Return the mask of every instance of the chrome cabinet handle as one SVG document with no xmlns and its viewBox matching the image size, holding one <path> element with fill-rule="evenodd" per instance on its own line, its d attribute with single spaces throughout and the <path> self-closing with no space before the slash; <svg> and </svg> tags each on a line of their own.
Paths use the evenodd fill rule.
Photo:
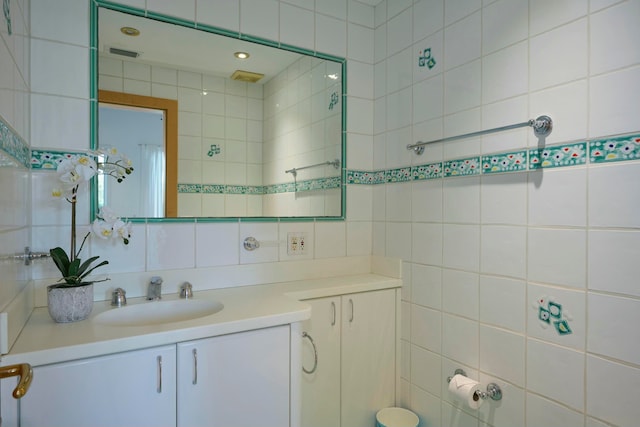
<svg viewBox="0 0 640 427">
<path fill-rule="evenodd" d="M 315 372 L 317 368 L 318 364 L 318 355 L 316 346 L 312 338 L 307 332 L 303 332 L 302 335 L 303 338 L 307 338 L 310 341 L 314 351 L 314 364 L 312 368 L 313 369 L 307 370 L 303 365 L 302 368 L 303 372 L 307 374 L 311 374 Z"/>
<path fill-rule="evenodd" d="M 197 353 L 197 349 L 194 348 L 192 351 L 193 358 L 194 364 L 194 375 L 192 383 L 194 385 L 196 385 L 198 381 L 198 364 Z"/>
<path fill-rule="evenodd" d="M 336 322 L 336 306 L 335 302 L 331 302 L 332 312 L 332 319 L 331 326 L 335 326 Z"/>
<path fill-rule="evenodd" d="M 161 394 L 162 392 L 162 356 L 157 356 L 157 393 Z"/>
<path fill-rule="evenodd" d="M 354 319 L 354 304 L 352 299 L 349 299 L 350 307 L 350 317 L 349 322 L 352 323 Z"/>
</svg>

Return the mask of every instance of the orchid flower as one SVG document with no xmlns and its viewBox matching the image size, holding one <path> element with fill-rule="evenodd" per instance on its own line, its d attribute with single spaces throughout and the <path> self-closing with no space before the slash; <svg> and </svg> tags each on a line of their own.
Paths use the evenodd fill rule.
<svg viewBox="0 0 640 427">
<path fill-rule="evenodd" d="M 69 156 L 60 162 L 57 169 L 58 182 L 59 186 L 52 190 L 52 196 L 59 198 L 64 197 L 71 205 L 71 242 L 69 255 L 60 246 L 49 250 L 55 264 L 62 274 L 62 279 L 66 284 L 60 286 L 80 286 L 88 283 L 85 278 L 95 269 L 108 263 L 108 261 L 103 261 L 93 266 L 91 265 L 98 260 L 98 256 L 91 257 L 82 264 L 79 256 L 88 238 L 92 233 L 102 239 L 119 238 L 127 245 L 131 236 L 131 222 L 125 222 L 106 206 L 101 209 L 91 227 L 91 231 L 84 236 L 80 247 L 76 252 L 76 211 L 77 195 L 80 185 L 89 182 L 98 172 L 114 177 L 119 183 L 134 170 L 130 160 L 113 149 L 90 153 L 98 157 L 98 163 L 89 155 Z"/>
</svg>

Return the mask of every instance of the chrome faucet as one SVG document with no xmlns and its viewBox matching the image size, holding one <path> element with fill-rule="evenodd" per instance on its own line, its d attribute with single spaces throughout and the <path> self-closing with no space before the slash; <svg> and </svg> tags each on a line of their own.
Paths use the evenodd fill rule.
<svg viewBox="0 0 640 427">
<path fill-rule="evenodd" d="M 193 290 L 192 285 L 188 282 L 184 282 L 180 289 L 180 298 L 187 299 L 192 298 L 193 296 Z"/>
<path fill-rule="evenodd" d="M 156 301 L 161 299 L 161 286 L 163 281 L 161 277 L 157 276 L 153 276 L 148 286 L 147 296 L 147 300 L 151 300 Z"/>
</svg>

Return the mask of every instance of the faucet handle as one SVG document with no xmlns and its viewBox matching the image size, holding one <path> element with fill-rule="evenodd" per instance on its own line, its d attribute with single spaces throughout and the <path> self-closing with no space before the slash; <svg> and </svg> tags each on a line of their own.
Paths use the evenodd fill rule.
<svg viewBox="0 0 640 427">
<path fill-rule="evenodd" d="M 186 299 L 191 298 L 193 297 L 193 293 L 192 286 L 189 282 L 185 282 L 181 287 L 180 293 L 180 297 Z"/>
<path fill-rule="evenodd" d="M 126 297 L 126 291 L 122 288 L 118 288 L 113 291 L 111 305 L 114 306 L 119 307 L 123 306 L 127 304 Z"/>
<path fill-rule="evenodd" d="M 163 283 L 163 279 L 159 276 L 152 276 L 150 282 L 151 284 L 156 285 L 160 285 Z"/>
</svg>

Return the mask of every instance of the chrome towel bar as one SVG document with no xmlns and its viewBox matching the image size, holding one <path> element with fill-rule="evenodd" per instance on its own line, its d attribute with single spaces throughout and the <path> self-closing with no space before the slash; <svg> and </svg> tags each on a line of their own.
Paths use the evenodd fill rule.
<svg viewBox="0 0 640 427">
<path fill-rule="evenodd" d="M 532 127 L 534 131 L 535 136 L 540 137 L 546 137 L 551 133 L 553 126 L 552 120 L 549 116 L 543 115 L 536 119 L 532 119 L 525 122 L 489 129 L 465 134 L 461 135 L 448 137 L 436 140 L 428 141 L 424 142 L 420 141 L 414 144 L 407 145 L 407 150 L 414 150 L 415 154 L 420 155 L 424 152 L 424 146 L 431 143 L 445 142 L 488 134 L 524 127 Z"/>
<path fill-rule="evenodd" d="M 340 165 L 340 159 L 336 159 L 332 161 L 328 161 L 316 164 L 285 170 L 285 173 L 292 173 L 294 177 L 297 175 L 297 171 L 305 169 L 311 168 L 328 165 L 332 166 L 336 169 L 338 169 Z"/>
</svg>

